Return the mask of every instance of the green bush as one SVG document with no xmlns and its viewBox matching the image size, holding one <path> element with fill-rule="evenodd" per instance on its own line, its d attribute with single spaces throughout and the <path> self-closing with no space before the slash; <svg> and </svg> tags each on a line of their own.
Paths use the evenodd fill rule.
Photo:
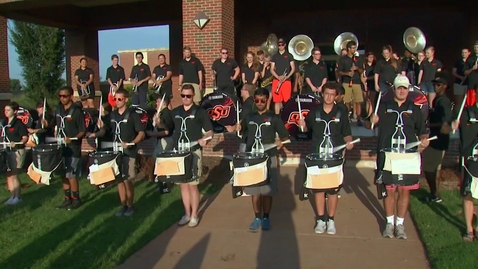
<svg viewBox="0 0 478 269">
<path fill-rule="evenodd" d="M 154 91 L 152 87 L 149 87 L 148 90 L 148 100 L 147 104 L 152 107 L 155 108 L 156 108 L 156 101 L 157 95 L 152 91 Z M 132 92 L 132 86 L 130 85 L 125 85 L 124 87 L 128 92 L 130 96 L 128 103 L 128 106 L 131 106 L 131 102 L 132 98 L 131 97 L 133 93 Z"/>
<path fill-rule="evenodd" d="M 36 94 L 31 92 L 26 91 L 22 93 L 17 95 L 13 95 L 12 101 L 16 102 L 22 107 L 30 109 L 35 109 L 36 105 L 39 100 L 43 100 L 40 96 L 36 96 Z M 59 104 L 59 100 L 57 95 L 55 94 L 49 94 L 47 97 L 47 103 L 48 107 L 54 111 L 58 105 Z"/>
</svg>

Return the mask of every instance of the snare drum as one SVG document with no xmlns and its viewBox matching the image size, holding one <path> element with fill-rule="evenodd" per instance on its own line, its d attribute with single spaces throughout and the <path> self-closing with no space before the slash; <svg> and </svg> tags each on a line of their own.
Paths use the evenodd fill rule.
<svg viewBox="0 0 478 269">
<path fill-rule="evenodd" d="M 51 173 L 55 172 L 58 168 L 64 168 L 62 154 L 60 145 L 56 143 L 52 143 L 48 144 L 40 144 L 33 148 L 32 149 L 32 163 L 28 169 L 27 173 L 34 182 L 49 185 L 50 183 Z"/>
<path fill-rule="evenodd" d="M 299 140 L 303 140 L 310 139 L 310 132 L 306 133 L 300 132 L 299 123 L 300 116 L 299 113 L 299 109 L 297 101 L 297 95 L 288 100 L 285 104 L 281 113 L 281 117 L 289 134 Z M 302 118 L 305 119 L 309 112 L 318 106 L 321 102 L 320 98 L 312 94 L 303 94 L 299 96 L 299 102 L 300 100 Z"/>
<path fill-rule="evenodd" d="M 329 155 L 326 159 L 323 154 L 317 153 L 312 153 L 307 155 L 305 159 L 306 175 L 306 180 L 304 185 L 307 189 L 318 190 L 323 190 L 336 189 L 342 186 L 343 180 L 343 167 L 344 159 L 342 154 L 335 154 Z"/>
<path fill-rule="evenodd" d="M 155 174 L 160 182 L 186 183 L 195 180 L 193 173 L 193 154 L 189 151 L 181 151 L 173 150 L 171 151 L 164 151 L 158 154 L 156 159 L 155 168 Z M 200 167 L 197 169 L 201 169 Z"/>
<path fill-rule="evenodd" d="M 409 149 L 399 153 L 396 149 L 389 148 L 381 149 L 384 159 L 382 178 L 384 185 L 392 185 L 409 186 L 417 184 L 419 180 L 419 176 L 421 173 L 421 158 L 420 154 L 417 149 Z"/>
<path fill-rule="evenodd" d="M 248 187 L 259 186 L 263 185 L 268 184 L 269 179 L 268 172 L 268 168 L 269 156 L 265 153 L 239 152 L 233 155 L 232 165 L 233 171 L 233 186 L 238 187 Z"/>
<path fill-rule="evenodd" d="M 114 151 L 98 151 L 87 154 L 89 155 L 88 163 L 89 169 L 89 173 L 88 177 L 92 185 L 94 185 L 99 189 L 103 189 L 108 186 L 115 182 L 117 177 L 121 176 L 121 172 L 120 167 L 122 167 L 122 153 Z"/>
<path fill-rule="evenodd" d="M 224 126 L 236 125 L 237 121 L 237 100 L 234 96 L 227 93 L 217 91 L 204 96 L 201 101 L 201 105 L 206 111 L 209 117 L 213 124 L 213 129 L 215 133 L 221 133 L 225 130 Z"/>
</svg>

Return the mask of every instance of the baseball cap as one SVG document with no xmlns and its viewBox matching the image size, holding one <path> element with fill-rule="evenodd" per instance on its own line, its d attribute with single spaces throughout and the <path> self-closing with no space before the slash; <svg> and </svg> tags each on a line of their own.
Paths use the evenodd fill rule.
<svg viewBox="0 0 478 269">
<path fill-rule="evenodd" d="M 394 81 L 393 85 L 395 89 L 402 87 L 409 88 L 410 84 L 409 78 L 403 75 L 398 75 L 394 80 Z"/>
<path fill-rule="evenodd" d="M 445 84 L 447 83 L 446 79 L 441 77 L 436 77 L 433 81 L 432 79 L 432 83 L 436 83 Z"/>
<path fill-rule="evenodd" d="M 282 44 L 280 43 L 285 44 L 286 43 L 284 39 L 283 38 L 279 38 L 277 42 L 278 44 Z"/>
</svg>

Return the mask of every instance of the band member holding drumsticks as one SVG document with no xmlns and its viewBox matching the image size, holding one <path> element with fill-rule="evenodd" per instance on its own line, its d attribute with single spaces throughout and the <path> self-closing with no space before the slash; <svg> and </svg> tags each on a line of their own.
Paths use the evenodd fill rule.
<svg viewBox="0 0 478 269">
<path fill-rule="evenodd" d="M 437 136 L 437 140 L 432 140 L 427 148 L 423 151 L 422 158 L 422 167 L 428 184 L 430 188 L 430 196 L 426 199 L 431 202 L 441 203 L 443 201 L 439 196 L 439 188 L 441 164 L 445 153 L 448 149 L 450 141 L 450 134 L 451 129 L 450 125 L 452 120 L 452 115 L 451 100 L 446 96 L 446 91 L 451 85 L 451 78 L 449 74 L 444 72 L 437 72 L 433 82 L 435 87 L 436 97 L 429 118 L 430 137 Z"/>
<path fill-rule="evenodd" d="M 313 152 L 317 152 L 320 144 L 324 138 L 325 123 L 321 121 L 316 121 L 317 114 L 321 115 L 320 117 L 326 121 L 330 121 L 339 116 L 340 121 L 330 125 L 331 138 L 335 147 L 346 143 L 346 149 L 350 150 L 353 149 L 352 139 L 350 123 L 345 109 L 333 104 L 341 86 L 337 83 L 331 82 L 323 85 L 323 103 L 318 106 L 308 114 L 306 118 L 299 120 L 299 124 L 305 131 L 312 130 L 312 146 Z M 317 214 L 317 224 L 315 228 L 315 233 L 324 233 L 326 229 L 328 234 L 335 234 L 336 230 L 334 217 L 336 213 L 338 201 L 338 196 L 341 186 L 334 189 L 318 190 L 314 190 Z M 325 216 L 325 209 L 326 203 L 325 194 L 327 194 L 327 207 L 328 217 Z"/>
<path fill-rule="evenodd" d="M 110 114 L 111 122 L 110 130 L 116 133 L 117 127 L 117 123 L 120 122 L 119 127 L 119 136 L 121 142 L 122 152 L 121 176 L 117 178 L 119 198 L 122 206 L 120 210 L 114 216 L 130 216 L 134 214 L 134 187 L 132 183 L 136 176 L 135 166 L 137 153 L 137 144 L 143 140 L 145 136 L 144 128 L 142 124 L 139 116 L 134 109 L 126 107 L 129 97 L 128 91 L 121 89 L 116 92 L 115 99 L 118 108 Z M 98 123 L 101 127 L 101 130 L 95 136 L 100 137 L 106 134 L 106 129 L 104 128 L 104 124 L 102 121 Z M 128 120 L 125 122 L 121 122 L 124 120 Z"/>
<path fill-rule="evenodd" d="M 149 65 L 143 63 L 144 56 L 143 56 L 142 52 L 137 52 L 135 55 L 137 61 L 137 65 L 133 66 L 131 71 L 129 80 L 133 86 L 132 105 L 136 106 L 138 105 L 142 105 L 147 103 L 148 91 L 148 83 L 151 77 L 151 73 Z"/>
<path fill-rule="evenodd" d="M 255 55 L 252 51 L 248 51 L 246 55 L 244 60 L 244 64 L 241 70 L 242 72 L 242 80 L 244 84 L 249 83 L 255 85 L 257 85 L 260 77 L 260 71 L 262 71 L 262 69 L 260 69 L 261 65 L 255 56 Z"/>
<path fill-rule="evenodd" d="M 118 55 L 115 54 L 111 56 L 112 65 L 107 69 L 106 74 L 106 78 L 111 90 L 112 89 L 114 93 L 118 90 L 123 88 L 123 84 L 125 79 L 125 72 L 123 67 L 118 64 L 119 59 Z M 108 101 L 113 108 L 114 104 L 114 100 L 109 101 L 111 100 L 113 96 L 109 98 L 104 98 L 105 96 L 103 92 L 103 100 L 108 100 Z M 106 97 L 108 96 L 108 94 L 107 93 Z"/>
<path fill-rule="evenodd" d="M 398 117 L 396 113 L 388 113 L 387 110 L 392 109 L 399 112 L 403 112 L 411 109 L 412 113 L 403 115 L 403 132 L 406 138 L 407 143 L 416 142 L 418 137 L 421 142 L 418 150 L 422 150 L 429 145 L 428 136 L 426 129 L 425 121 L 419 107 L 413 104 L 408 98 L 410 82 L 406 76 L 398 75 L 394 81 L 394 99 L 387 102 L 381 102 L 379 108 L 377 115 L 371 115 L 371 121 L 376 126 L 380 123 L 379 130 L 377 162 L 377 171 L 383 171 L 385 160 L 385 153 L 380 150 L 392 147 L 391 143 L 396 129 L 396 121 Z M 395 237 L 403 239 L 407 239 L 404 226 L 404 219 L 408 210 L 410 195 L 410 190 L 415 190 L 419 188 L 418 179 L 417 175 L 417 183 L 410 185 L 393 184 L 386 186 L 386 196 L 384 199 L 384 206 L 387 223 L 382 236 L 391 238 Z M 398 201 L 396 202 L 395 195 L 398 189 Z M 397 217 L 395 223 L 395 211 L 397 208 Z"/>
<path fill-rule="evenodd" d="M 181 133 L 182 117 L 185 118 L 194 113 L 194 120 L 186 121 L 186 134 L 191 142 L 197 141 L 199 143 L 190 149 L 193 155 L 193 172 L 194 180 L 190 182 L 180 184 L 182 199 L 185 210 L 185 214 L 178 223 L 178 225 L 182 226 L 189 223 L 189 227 L 196 227 L 199 221 L 198 216 L 199 204 L 200 200 L 198 188 L 199 180 L 202 174 L 202 149 L 208 142 L 207 137 L 213 137 L 213 127 L 210 119 L 206 111 L 192 102 L 195 94 L 195 88 L 191 85 L 185 84 L 181 92 L 182 105 L 177 107 L 172 110 L 171 114 L 174 124 L 173 143 L 177 148 Z M 178 114 L 181 118 L 176 118 Z M 202 132 L 203 128 L 206 133 Z"/>
<path fill-rule="evenodd" d="M 254 106 L 254 93 L 257 87 L 255 85 L 251 84 L 244 84 L 244 85 L 241 90 L 241 96 L 243 101 L 242 104 L 242 108 L 240 117 L 240 121 L 236 124 L 238 125 L 242 124 L 241 123 L 245 118 L 256 110 Z M 228 132 L 234 132 L 237 128 L 236 126 L 225 126 Z M 244 140 L 244 136 L 247 134 L 243 134 L 243 138 Z"/>
<path fill-rule="evenodd" d="M 159 54 L 158 58 L 159 64 L 159 65 L 155 67 L 153 71 L 152 76 L 153 83 L 156 83 L 156 85 L 161 85 L 160 88 L 161 86 L 159 93 L 158 93 L 161 97 L 165 94 L 168 99 L 172 99 L 173 98 L 172 87 L 172 79 L 171 81 L 172 74 L 172 70 L 171 66 L 166 63 L 166 56 L 163 54 Z M 162 78 L 158 80 L 157 77 L 162 77 Z M 169 106 L 169 109 L 171 109 L 171 106 Z"/>
<path fill-rule="evenodd" d="M 212 65 L 213 74 L 211 79 L 216 82 L 216 86 L 218 91 L 222 91 L 233 95 L 235 94 L 234 81 L 238 78 L 240 74 L 240 70 L 239 66 L 235 60 L 228 57 L 228 51 L 225 47 L 220 50 L 220 58 L 215 60 Z"/>
<path fill-rule="evenodd" d="M 57 137 L 62 135 L 66 145 L 62 148 L 62 152 L 66 169 L 63 180 L 64 202 L 56 208 L 60 209 L 66 209 L 70 210 L 78 208 L 81 204 L 78 179 L 77 178 L 80 167 L 79 163 L 81 156 L 81 142 L 83 137 L 85 136 L 86 130 L 84 115 L 80 107 L 76 106 L 73 102 L 73 88 L 67 86 L 60 88 L 58 96 L 59 95 L 60 103 L 56 111 L 56 126 L 60 127 L 64 125 L 63 134 L 54 133 Z M 43 126 L 47 127 L 49 126 L 46 121 Z"/>
<path fill-rule="evenodd" d="M 200 60 L 191 54 L 191 49 L 188 45 L 183 48 L 183 58 L 179 64 L 179 91 L 181 91 L 183 85 L 188 84 L 192 85 L 195 91 L 194 100 L 192 101 L 198 106 L 202 99 L 204 94 L 203 81 L 204 73 L 204 69 L 203 65 Z"/>
<path fill-rule="evenodd" d="M 292 89 L 291 76 L 295 74 L 295 64 L 293 56 L 286 49 L 286 42 L 281 37 L 278 41 L 278 52 L 272 57 L 271 62 L 271 72 L 274 77 L 272 84 L 272 99 L 274 102 L 274 111 L 276 115 L 279 115 L 282 108 L 282 104 L 288 101 L 291 97 L 292 93 Z"/>
<path fill-rule="evenodd" d="M 77 87 L 78 93 L 82 100 L 87 100 L 88 108 L 94 108 L 95 87 L 94 86 L 94 76 L 95 76 L 94 72 L 91 68 L 87 67 L 87 58 L 80 58 L 80 68 L 76 70 L 74 76 Z"/>
<path fill-rule="evenodd" d="M 321 58 L 321 52 L 319 48 L 316 47 L 312 49 L 312 57 L 313 57 L 312 61 L 308 63 L 305 69 L 305 80 L 307 84 L 306 88 L 305 93 L 310 93 L 314 94 L 318 96 L 322 91 L 323 86 L 328 82 L 328 76 L 327 67 L 325 63 Z"/>
<path fill-rule="evenodd" d="M 420 70 L 418 76 L 418 83 L 420 86 L 422 91 L 426 93 L 427 95 L 430 107 L 432 107 L 434 98 L 436 97 L 435 89 L 432 82 L 431 82 L 435 77 L 436 72 L 440 72 L 444 65 L 438 60 L 434 57 L 435 51 L 434 47 L 430 46 L 425 50 L 426 60 L 423 61 L 420 66 Z"/>
<path fill-rule="evenodd" d="M 37 140 L 36 143 L 41 144 L 45 143 L 45 138 L 48 136 L 53 136 L 54 117 L 52 114 L 51 109 L 47 106 L 45 109 L 43 100 L 39 100 L 37 103 L 36 108 L 39 118 L 34 124 L 34 128 L 28 128 L 27 130 L 30 136 L 36 136 Z M 43 113 L 44 115 L 45 120 L 43 120 Z M 46 120 L 47 124 L 43 124 Z"/>
<path fill-rule="evenodd" d="M 269 215 L 271 211 L 273 197 L 278 193 L 278 167 L 277 152 L 282 146 L 282 141 L 288 140 L 289 135 L 280 117 L 267 110 L 266 104 L 270 93 L 265 89 L 259 88 L 254 93 L 254 101 L 256 105 L 257 111 L 250 114 L 243 119 L 240 125 L 237 125 L 237 130 L 241 131 L 244 135 L 243 140 L 246 145 L 246 152 L 250 152 L 255 141 L 256 127 L 251 127 L 250 121 L 260 124 L 266 122 L 270 122 L 270 126 L 265 126 L 260 129 L 262 134 L 260 138 L 263 145 L 275 143 L 277 146 L 265 152 L 270 157 L 270 167 L 268 167 L 270 181 L 267 185 L 248 187 L 244 187 L 244 192 L 252 196 L 252 203 L 255 217 L 249 228 L 254 231 L 258 229 L 262 226 L 263 230 L 270 230 L 270 222 Z M 279 135 L 280 140 L 276 142 L 276 134 Z"/>
<path fill-rule="evenodd" d="M 21 193 L 21 186 L 18 174 L 19 169 L 22 169 L 25 159 L 25 154 L 24 145 L 28 140 L 28 134 L 26 126 L 21 121 L 17 119 L 16 114 L 19 109 L 19 105 L 15 102 L 12 102 L 4 107 L 5 119 L 2 123 L 4 142 L 8 142 L 4 146 L 6 153 L 7 168 L 6 175 L 8 189 L 12 196 L 4 203 L 8 205 L 15 205 L 22 202 Z"/>
</svg>

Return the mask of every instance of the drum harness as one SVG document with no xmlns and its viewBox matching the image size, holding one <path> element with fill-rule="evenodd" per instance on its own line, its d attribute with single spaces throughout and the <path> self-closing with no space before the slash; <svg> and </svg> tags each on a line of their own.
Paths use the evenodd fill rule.
<svg viewBox="0 0 478 269">
<path fill-rule="evenodd" d="M 113 151 L 118 151 L 122 153 L 124 149 L 123 148 L 121 144 L 123 142 L 120 135 L 121 125 L 121 123 L 127 123 L 131 112 L 131 110 L 127 109 L 124 114 L 124 116 L 122 120 L 117 122 L 112 113 L 113 118 L 112 116 L 110 122 L 115 124 L 114 138 L 113 143 Z M 127 143 L 127 145 L 134 145 L 134 143 Z"/>
<path fill-rule="evenodd" d="M 257 123 L 253 121 L 249 121 L 248 125 L 254 125 L 256 126 L 255 137 L 254 143 L 251 150 L 251 153 L 256 154 L 260 154 L 264 153 L 264 146 L 261 140 L 262 134 L 262 129 L 261 131 L 262 126 L 269 126 L 271 125 L 270 121 L 264 122 L 260 124 L 257 124 Z"/>
<path fill-rule="evenodd" d="M 89 85 L 84 88 L 82 86 L 81 90 L 81 94 L 82 96 L 87 95 L 91 94 L 90 93 L 90 87 Z M 80 80 L 80 84 L 84 85 L 85 84 L 88 82 L 84 80 Z"/>
<path fill-rule="evenodd" d="M 60 111 L 60 107 L 57 108 L 56 113 L 56 118 L 57 116 L 60 120 L 60 126 L 55 126 L 56 135 L 55 140 L 59 141 L 58 142 L 58 144 L 64 145 L 65 143 L 65 138 L 67 137 L 65 131 L 64 131 L 66 126 L 65 125 L 65 119 L 70 118 L 71 118 L 75 108 L 73 103 L 68 110 L 68 113 L 65 117 L 61 116 Z M 71 140 L 75 140 L 75 138 L 71 138 Z"/>
<path fill-rule="evenodd" d="M 181 120 L 180 131 L 180 135 L 178 141 L 178 151 L 190 151 L 192 147 L 196 145 L 199 142 L 193 142 L 192 144 L 187 134 L 187 128 L 186 121 L 189 119 L 194 119 L 197 110 L 194 106 L 190 114 L 186 117 L 182 117 L 178 114 L 174 117 Z"/>
<path fill-rule="evenodd" d="M 324 134 L 323 140 L 319 146 L 319 154 L 320 156 L 325 158 L 326 159 L 333 154 L 334 145 L 333 144 L 330 136 L 331 134 L 330 127 L 330 123 L 339 123 L 340 121 L 341 114 L 340 109 L 337 113 L 335 118 L 330 120 L 331 121 L 327 121 L 321 118 L 321 114 L 319 109 L 316 112 L 316 119 L 314 119 L 318 122 L 324 122 L 325 126 L 323 134 Z"/>
</svg>

